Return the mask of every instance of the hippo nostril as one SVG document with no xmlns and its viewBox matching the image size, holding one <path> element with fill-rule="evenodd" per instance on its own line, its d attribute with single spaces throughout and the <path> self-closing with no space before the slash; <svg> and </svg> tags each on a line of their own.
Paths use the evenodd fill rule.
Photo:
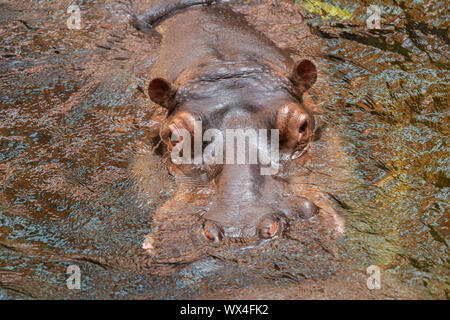
<svg viewBox="0 0 450 320">
<path fill-rule="evenodd" d="M 206 238 L 211 241 L 218 242 L 222 240 L 223 238 L 223 231 L 218 225 L 211 221 L 206 221 L 203 225 L 203 233 Z"/>
<path fill-rule="evenodd" d="M 266 238 L 271 238 L 278 234 L 279 234 L 281 228 L 280 225 L 280 221 L 274 217 L 272 216 L 266 216 L 266 217 L 262 219 L 258 226 L 259 235 L 263 238 L 268 239 Z"/>
<path fill-rule="evenodd" d="M 215 239 L 213 235 L 214 234 L 211 234 L 208 230 L 204 230 L 204 233 L 207 239 L 213 241 Z"/>
<path fill-rule="evenodd" d="M 275 221 L 270 227 L 268 231 L 269 236 L 273 236 L 276 232 L 278 229 L 278 221 Z"/>
</svg>

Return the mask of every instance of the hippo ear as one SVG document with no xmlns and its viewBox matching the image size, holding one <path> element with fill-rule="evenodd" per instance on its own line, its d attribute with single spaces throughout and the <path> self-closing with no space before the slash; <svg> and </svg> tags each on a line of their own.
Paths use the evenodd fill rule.
<svg viewBox="0 0 450 320">
<path fill-rule="evenodd" d="M 317 78 L 317 71 L 316 67 L 313 62 L 307 59 L 302 59 L 296 62 L 290 76 L 291 81 L 296 85 L 301 92 L 305 92 L 316 82 Z"/>
<path fill-rule="evenodd" d="M 167 109 L 171 108 L 177 88 L 171 84 L 168 80 L 161 78 L 154 78 L 148 83 L 147 92 L 150 99 L 154 102 L 158 104 Z"/>
</svg>

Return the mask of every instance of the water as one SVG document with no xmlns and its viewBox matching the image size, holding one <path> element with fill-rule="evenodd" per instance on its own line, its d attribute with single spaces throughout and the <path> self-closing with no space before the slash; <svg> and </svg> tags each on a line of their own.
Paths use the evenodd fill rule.
<svg viewBox="0 0 450 320">
<path fill-rule="evenodd" d="M 351 214 L 346 245 L 350 254 L 362 257 L 369 263 L 379 265 L 412 285 L 425 288 L 431 294 L 448 297 L 448 230 L 449 224 L 448 207 L 449 167 L 448 146 L 448 49 L 449 42 L 446 18 L 437 12 L 446 8 L 446 2 L 405 1 L 395 4 L 381 1 L 384 30 L 370 32 L 347 21 L 338 25 L 315 20 L 312 25 L 326 40 L 326 54 L 339 56 L 342 60 L 331 57 L 334 95 L 327 103 L 327 109 L 331 111 L 331 121 L 337 124 L 347 153 L 354 161 L 355 183 L 341 198 L 349 207 Z M 356 19 L 358 25 L 363 24 L 364 14 L 369 2 L 348 6 L 347 2 L 339 2 L 340 8 L 346 8 L 361 19 Z"/>
<path fill-rule="evenodd" d="M 328 1 L 332 8 L 316 1 L 296 1 L 309 28 L 284 1 L 255 5 L 237 5 L 236 9 L 249 15 L 249 20 L 294 56 L 313 56 L 320 72 L 318 83 L 311 91 L 312 99 L 324 107 L 327 127 L 316 147 L 317 151 L 340 148 L 310 164 L 315 174 L 313 184 L 336 199 L 346 220 L 346 235 L 343 240 L 329 241 L 320 220 L 314 219 L 294 228 L 287 239 L 265 243 L 256 248 L 210 248 L 206 257 L 175 272 L 162 275 L 151 259 L 140 250 L 144 238 L 152 229 L 152 216 L 166 201 L 176 196 L 174 179 L 168 175 L 164 159 L 153 152 L 158 136 L 158 124 L 164 116 L 159 109 L 151 109 L 143 91 L 146 77 L 157 56 L 158 35 L 143 35 L 127 24 L 127 14 L 141 8 L 140 4 L 117 1 L 81 1 L 82 25 L 81 30 L 67 30 L 66 6 L 52 1 L 25 1 L 0 5 L 0 147 L 0 295 L 1 299 L 22 298 L 187 298 L 193 297 L 296 298 L 302 297 L 449 298 L 448 142 L 448 32 L 445 1 L 426 2 L 410 1 L 399 3 L 381 2 L 383 30 L 368 30 L 366 24 L 368 2 L 346 1 Z M 381 290 L 370 291 L 365 287 L 366 269 L 370 265 L 380 266 L 383 275 Z M 82 290 L 67 290 L 67 266 L 80 265 L 82 277 Z M 185 258 L 194 248 L 172 247 L 170 254 Z M 315 36 L 304 39 L 305 30 L 310 30 Z M 175 198 L 173 209 L 185 204 Z M 345 16 L 336 7 L 347 12 Z"/>
</svg>

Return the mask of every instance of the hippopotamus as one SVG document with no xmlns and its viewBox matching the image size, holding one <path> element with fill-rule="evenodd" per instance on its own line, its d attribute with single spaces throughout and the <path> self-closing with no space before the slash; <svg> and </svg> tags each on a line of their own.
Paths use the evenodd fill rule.
<svg viewBox="0 0 450 320">
<path fill-rule="evenodd" d="M 161 148 L 166 155 L 168 169 L 178 183 L 175 197 L 159 210 L 153 218 L 160 223 L 145 240 L 143 246 L 149 253 L 155 253 L 161 239 L 154 235 L 159 230 L 174 230 L 173 223 L 167 216 L 174 215 L 191 226 L 185 232 L 195 234 L 196 244 L 255 243 L 281 236 L 291 223 L 318 215 L 319 207 L 310 198 L 295 193 L 289 185 L 289 167 L 302 165 L 303 159 L 307 158 L 310 144 L 315 138 L 318 126 L 315 108 L 307 92 L 317 81 L 318 71 L 314 62 L 308 58 L 293 59 L 247 21 L 243 15 L 233 11 L 228 5 L 218 4 L 214 1 L 178 0 L 158 3 L 136 18 L 135 25 L 142 30 L 154 30 L 169 16 L 170 20 L 161 27 L 162 38 L 158 60 L 152 66 L 144 92 L 156 106 L 165 109 L 165 118 L 160 127 Z M 259 155 L 277 153 L 277 159 L 260 157 L 254 162 L 249 161 L 250 148 L 245 148 L 245 162 L 229 161 L 210 163 L 195 160 L 195 148 L 191 145 L 195 135 L 204 134 L 211 128 L 220 136 L 227 137 L 227 130 L 267 130 L 268 137 L 256 146 Z M 177 163 L 172 156 L 174 149 L 186 151 L 192 149 L 192 162 Z M 237 145 L 231 146 L 227 138 L 222 156 L 226 160 L 228 153 L 237 153 Z M 212 139 L 202 139 L 200 145 L 201 150 L 207 150 Z M 268 174 L 263 169 L 268 167 L 276 168 Z M 165 241 L 179 243 L 169 236 Z M 181 131 L 191 136 L 181 135 Z"/>
</svg>

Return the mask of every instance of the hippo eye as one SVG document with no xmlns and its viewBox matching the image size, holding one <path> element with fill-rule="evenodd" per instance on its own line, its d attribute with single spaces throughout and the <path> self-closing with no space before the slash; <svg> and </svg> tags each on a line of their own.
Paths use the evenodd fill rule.
<svg viewBox="0 0 450 320">
<path fill-rule="evenodd" d="M 194 132 L 195 128 L 198 124 L 194 115 L 188 112 L 180 112 L 175 114 L 169 122 L 165 124 L 161 130 L 161 138 L 167 145 L 170 151 L 176 146 L 181 149 L 185 139 L 189 135 L 194 137 Z"/>
<path fill-rule="evenodd" d="M 171 150 L 177 146 L 182 150 L 182 146 L 184 138 L 184 135 L 189 134 L 190 134 L 190 132 L 186 130 L 182 124 L 180 126 L 179 120 L 178 123 L 171 123 L 168 127 L 168 131 L 169 129 L 168 135 L 166 138 L 167 143 L 169 150 Z M 184 132 L 182 131 L 185 130 Z"/>
<path fill-rule="evenodd" d="M 277 116 L 277 127 L 280 131 L 280 139 L 284 148 L 289 149 L 292 151 L 297 151 L 305 148 L 311 138 L 313 123 L 312 117 L 298 105 L 294 103 L 289 103 L 279 108 Z"/>
</svg>

